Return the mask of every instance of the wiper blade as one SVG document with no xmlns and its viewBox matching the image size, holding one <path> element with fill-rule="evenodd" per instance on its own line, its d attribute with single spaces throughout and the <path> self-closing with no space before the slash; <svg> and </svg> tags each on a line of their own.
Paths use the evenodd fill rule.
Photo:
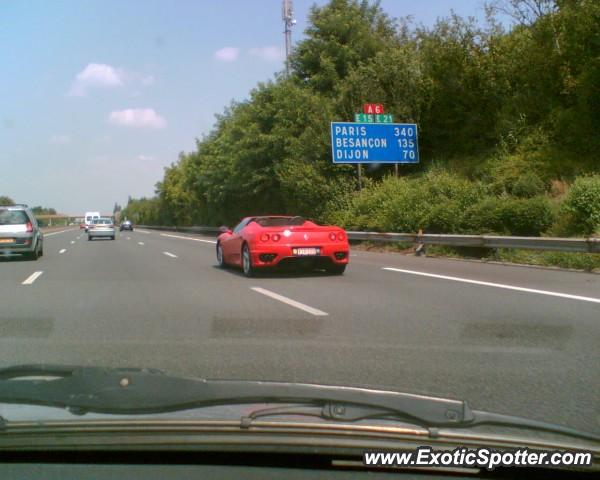
<svg viewBox="0 0 600 480">
<path fill-rule="evenodd" d="M 435 429 L 444 427 L 467 428 L 485 424 L 546 431 L 600 442 L 600 436 L 553 424 L 516 417 L 473 410 L 464 401 L 389 391 L 375 390 L 362 388 L 279 382 L 214 380 L 170 376 L 159 370 L 149 369 L 115 368 L 44 365 L 24 365 L 0 369 L 0 402 L 43 405 L 66 408 L 77 415 L 89 412 L 112 414 L 142 414 L 163 413 L 214 405 L 250 403 L 294 403 L 302 406 L 258 410 L 242 420 L 242 426 L 261 416 L 280 414 L 312 414 L 328 420 L 353 421 L 369 418 L 386 418 L 405 421 L 428 428 L 434 435 Z M 37 377 L 53 377 L 52 381 Z"/>
</svg>

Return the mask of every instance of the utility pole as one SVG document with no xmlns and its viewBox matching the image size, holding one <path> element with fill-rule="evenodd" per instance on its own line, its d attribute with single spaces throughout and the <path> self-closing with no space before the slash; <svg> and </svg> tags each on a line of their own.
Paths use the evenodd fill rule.
<svg viewBox="0 0 600 480">
<path fill-rule="evenodd" d="M 293 0 L 282 0 L 282 17 L 284 24 L 285 47 L 286 57 L 285 61 L 286 63 L 286 76 L 289 76 L 290 70 L 290 59 L 292 47 L 291 31 L 292 27 L 296 24 L 296 20 L 293 17 Z"/>
</svg>

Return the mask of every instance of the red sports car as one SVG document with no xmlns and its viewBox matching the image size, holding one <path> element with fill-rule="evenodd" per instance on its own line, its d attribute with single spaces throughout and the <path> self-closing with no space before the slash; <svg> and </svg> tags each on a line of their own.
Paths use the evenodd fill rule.
<svg viewBox="0 0 600 480">
<path fill-rule="evenodd" d="M 320 268 L 335 274 L 343 274 L 349 259 L 349 244 L 345 230 L 335 226 L 322 226 L 298 216 L 258 216 L 245 218 L 232 230 L 223 226 L 216 245 L 216 255 L 219 266 L 232 265 L 241 267 L 245 275 L 250 277 L 259 269 L 271 267 L 296 266 Z"/>
</svg>

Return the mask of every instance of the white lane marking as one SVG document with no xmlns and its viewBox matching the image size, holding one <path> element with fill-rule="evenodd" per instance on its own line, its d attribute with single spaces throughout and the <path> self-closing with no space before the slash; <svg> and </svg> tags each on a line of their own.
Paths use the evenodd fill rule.
<svg viewBox="0 0 600 480">
<path fill-rule="evenodd" d="M 126 237 L 127 240 L 131 240 L 131 237 Z"/>
<path fill-rule="evenodd" d="M 178 258 L 177 255 L 173 254 L 169 252 L 163 251 L 162 253 L 167 256 L 174 258 Z"/>
<path fill-rule="evenodd" d="M 138 245 L 143 246 L 145 245 L 144 242 L 138 242 Z"/>
<path fill-rule="evenodd" d="M 135 230 L 138 232 L 144 234 L 149 234 L 152 232 L 141 230 Z"/>
<path fill-rule="evenodd" d="M 60 254 L 62 254 L 66 252 L 66 248 L 65 250 L 64 248 L 60 250 L 59 253 Z"/>
<path fill-rule="evenodd" d="M 76 242 L 74 241 L 69 242 L 72 244 L 73 244 Z"/>
<path fill-rule="evenodd" d="M 287 304 L 316 316 L 327 316 L 328 313 L 309 306 L 284 296 L 278 294 L 269 290 L 259 287 L 249 287 L 254 291 Z"/>
<path fill-rule="evenodd" d="M 43 273 L 43 271 L 39 271 L 35 272 L 31 275 L 24 281 L 23 280 L 22 285 L 30 285 L 34 283 L 36 279 L 40 277 Z"/>
<path fill-rule="evenodd" d="M 68 229 L 66 230 L 59 231 L 55 232 L 45 233 L 44 234 L 45 237 L 54 235 L 61 234 L 68 231 L 72 231 L 72 229 Z"/>
<path fill-rule="evenodd" d="M 596 303 L 600 303 L 600 298 L 588 297 L 569 294 L 536 289 L 527 288 L 504 284 L 473 280 L 459 277 L 448 276 L 416 271 L 388 267 L 384 267 L 381 269 L 385 270 L 398 272 L 435 278 L 485 286 L 493 287 L 524 292 L 558 297 Z"/>
<path fill-rule="evenodd" d="M 166 234 L 162 233 L 161 236 L 171 237 L 174 238 L 183 239 L 201 242 L 215 244 L 218 242 L 211 240 L 201 239 L 185 236 Z"/>
</svg>

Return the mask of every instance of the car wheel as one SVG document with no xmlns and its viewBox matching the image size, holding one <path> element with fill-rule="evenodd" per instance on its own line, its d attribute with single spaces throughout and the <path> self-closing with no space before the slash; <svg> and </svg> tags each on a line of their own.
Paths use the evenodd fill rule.
<svg viewBox="0 0 600 480">
<path fill-rule="evenodd" d="M 115 240 L 115 236 L 112 236 L 111 239 L 112 240 L 114 241 Z"/>
<path fill-rule="evenodd" d="M 88 235 L 88 241 L 91 241 L 92 239 L 92 237 Z"/>
<path fill-rule="evenodd" d="M 326 268 L 326 271 L 331 274 L 336 275 L 342 275 L 345 271 L 347 265 L 346 264 L 340 265 L 335 264 L 337 265 L 331 265 Z"/>
<path fill-rule="evenodd" d="M 220 268 L 224 268 L 226 266 L 225 265 L 222 248 L 220 243 L 217 243 L 216 248 L 216 253 L 217 263 Z"/>
<path fill-rule="evenodd" d="M 242 249 L 242 266 L 243 272 L 246 277 L 250 277 L 254 276 L 255 272 L 252 263 L 251 255 L 250 250 L 247 244 L 245 242 Z"/>
<path fill-rule="evenodd" d="M 32 260 L 38 260 L 39 256 L 39 247 L 35 247 L 37 248 L 32 252 L 28 253 L 26 256 L 27 259 Z"/>
</svg>

